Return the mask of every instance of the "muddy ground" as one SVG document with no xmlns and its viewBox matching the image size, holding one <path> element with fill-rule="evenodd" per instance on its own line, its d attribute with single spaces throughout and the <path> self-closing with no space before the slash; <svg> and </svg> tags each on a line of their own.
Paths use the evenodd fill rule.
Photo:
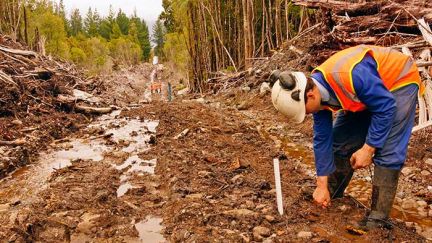
<svg viewBox="0 0 432 243">
<path fill-rule="evenodd" d="M 312 161 L 310 121 L 300 127 L 286 123 L 271 107 L 267 101 L 269 95 L 260 96 L 257 90 L 247 91 L 239 89 L 221 95 L 197 99 L 193 97 L 177 98 L 173 103 L 167 103 L 163 97 L 153 97 L 154 101 L 148 104 L 135 104 L 143 97 L 135 97 L 131 107 L 125 106 L 112 114 L 100 117 L 68 138 L 51 144 L 31 165 L 21 168 L 0 182 L 0 240 L 8 242 L 186 242 L 248 242 L 255 241 L 278 242 L 394 242 L 425 242 L 425 238 L 417 233 L 429 232 L 427 216 L 422 218 L 393 220 L 394 230 L 375 230 L 359 237 L 348 233 L 346 227 L 362 217 L 366 210 L 362 205 L 370 193 L 367 180 L 350 191 L 358 200 L 348 197 L 334 201 L 329 209 L 321 209 L 312 203 L 310 192 L 314 185 Z M 281 163 L 285 214 L 281 217 L 276 210 L 272 160 L 279 156 Z M 427 203 L 422 207 L 426 210 L 430 203 L 430 192 L 426 191 L 424 195 L 408 195 L 401 198 L 412 197 L 416 206 L 420 199 Z M 430 180 L 413 170 L 414 176 L 408 177 L 407 184 L 414 178 L 427 184 Z M 366 171 L 357 176 L 363 178 L 368 177 Z"/>
</svg>

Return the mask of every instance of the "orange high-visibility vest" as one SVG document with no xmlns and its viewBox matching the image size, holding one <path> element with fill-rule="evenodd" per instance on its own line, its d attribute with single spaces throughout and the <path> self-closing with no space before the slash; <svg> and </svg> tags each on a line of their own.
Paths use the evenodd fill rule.
<svg viewBox="0 0 432 243">
<path fill-rule="evenodd" d="M 313 71 L 321 71 L 326 81 L 334 91 L 343 109 L 348 110 L 353 112 L 365 110 L 366 106 L 359 100 L 354 89 L 352 72 L 355 66 L 362 61 L 366 54 L 371 55 L 377 63 L 378 72 L 386 88 L 391 92 L 401 88 L 410 84 L 415 84 L 419 86 L 420 92 L 423 95 L 424 87 L 422 82 L 416 65 L 412 58 L 391 48 L 368 45 L 359 45 L 338 52 L 332 56 L 320 66 Z"/>
</svg>

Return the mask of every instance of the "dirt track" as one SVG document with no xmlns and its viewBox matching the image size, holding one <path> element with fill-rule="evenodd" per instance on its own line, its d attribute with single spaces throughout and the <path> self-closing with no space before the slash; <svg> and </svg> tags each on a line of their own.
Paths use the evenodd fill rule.
<svg viewBox="0 0 432 243">
<path fill-rule="evenodd" d="M 292 131 L 289 126 L 274 119 L 271 114 L 260 116 L 248 111 L 242 112 L 219 103 L 204 104 L 195 101 L 177 101 L 173 103 L 155 102 L 133 109 L 123 110 L 120 116 L 113 115 L 100 119 L 71 138 L 52 146 L 51 154 L 61 151 L 69 152 L 75 156 L 88 155 L 85 160 L 75 160 L 71 165 L 44 158 L 32 167 L 20 170 L 4 180 L 0 188 L 0 238 L 8 241 L 25 242 L 35 241 L 48 242 L 68 241 L 117 242 L 158 242 L 164 240 L 174 242 L 204 242 L 211 241 L 244 242 L 265 240 L 269 242 L 305 241 L 322 242 L 373 242 L 391 240 L 402 242 L 425 241 L 411 229 L 407 229 L 403 223 L 397 223 L 393 231 L 377 230 L 363 236 L 354 236 L 347 233 L 345 227 L 362 216 L 365 211 L 348 198 L 334 201 L 330 209 L 318 209 L 311 201 L 309 192 L 314 182 L 309 168 L 305 163 L 310 160 L 310 153 L 304 145 L 310 143 L 307 135 Z M 285 215 L 279 216 L 276 209 L 273 177 L 272 158 L 284 155 L 281 165 L 283 184 Z M 277 139 L 282 133 L 292 141 L 279 144 Z M 84 154 L 74 153 L 75 149 L 91 144 Z M 148 120 L 159 122 L 155 133 L 151 130 Z M 103 137 L 99 136 L 110 133 L 114 135 Z M 51 173 L 52 167 L 60 168 Z M 163 236 L 157 233 L 161 228 Z"/>
</svg>

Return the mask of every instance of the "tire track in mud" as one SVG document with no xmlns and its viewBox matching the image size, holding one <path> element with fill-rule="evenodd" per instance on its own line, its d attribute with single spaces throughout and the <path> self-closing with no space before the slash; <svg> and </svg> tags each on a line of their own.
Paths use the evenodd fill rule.
<svg viewBox="0 0 432 243">
<path fill-rule="evenodd" d="M 160 185 L 154 171 L 157 160 L 142 160 L 137 154 L 148 150 L 153 141 L 158 123 L 134 118 L 120 117 L 118 111 L 110 115 L 103 116 L 89 126 L 75 138 L 70 138 L 56 145 L 53 149 L 41 155 L 40 161 L 31 167 L 23 168 L 4 180 L 0 188 L 1 199 L 0 204 L 0 238 L 12 241 L 41 241 L 48 242 L 65 241 L 78 242 L 111 239 L 132 242 L 159 242 L 164 240 L 160 232 L 160 221 L 156 216 L 164 195 L 158 189 Z"/>
</svg>

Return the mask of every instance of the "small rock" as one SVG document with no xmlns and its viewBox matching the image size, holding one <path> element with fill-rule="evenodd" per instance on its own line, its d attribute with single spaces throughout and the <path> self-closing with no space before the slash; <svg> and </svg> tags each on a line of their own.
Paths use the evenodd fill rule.
<svg viewBox="0 0 432 243">
<path fill-rule="evenodd" d="M 19 126 L 23 124 L 24 123 L 20 120 L 16 119 L 17 120 L 13 120 L 11 123 L 14 125 Z"/>
<path fill-rule="evenodd" d="M 429 159 L 426 159 L 425 163 L 429 165 L 432 165 L 432 158 L 427 158 Z"/>
<path fill-rule="evenodd" d="M 313 233 L 312 232 L 302 231 L 298 233 L 297 236 L 298 238 L 309 239 L 313 237 Z"/>
<path fill-rule="evenodd" d="M 78 224 L 76 229 L 79 232 L 88 234 L 91 233 L 91 229 L 96 225 L 95 220 L 101 216 L 97 214 L 85 213 L 81 216 L 81 220 L 83 220 Z"/>
<path fill-rule="evenodd" d="M 275 221 L 275 217 L 274 217 L 270 215 L 266 215 L 265 218 L 267 221 L 271 223 Z"/>
<path fill-rule="evenodd" d="M 243 177 L 240 173 L 239 175 L 237 175 L 230 179 L 232 180 L 229 180 L 233 183 L 238 184 L 236 183 L 241 182 L 243 181 Z"/>
<path fill-rule="evenodd" d="M 407 222 L 404 224 L 408 227 L 413 227 L 414 223 L 412 222 Z"/>
<path fill-rule="evenodd" d="M 187 199 L 193 199 L 191 200 L 199 199 L 203 198 L 203 194 L 197 193 L 199 194 L 191 194 L 186 196 Z"/>
<path fill-rule="evenodd" d="M 428 186 L 427 188 L 429 192 L 432 192 L 432 186 Z"/>
<path fill-rule="evenodd" d="M 252 89 L 248 86 L 243 87 L 242 88 L 241 87 L 242 91 L 248 92 Z"/>
<path fill-rule="evenodd" d="M 237 107 L 238 110 L 247 110 L 249 106 L 247 102 L 245 101 L 244 101 L 240 103 Z"/>
<path fill-rule="evenodd" d="M 216 109 L 220 109 L 221 107 L 221 103 L 219 102 L 214 102 L 216 103 L 211 103 L 210 106 Z"/>
<path fill-rule="evenodd" d="M 251 201 L 249 200 L 248 199 L 245 203 L 246 208 L 250 209 L 254 209 L 255 208 L 255 204 Z"/>
<path fill-rule="evenodd" d="M 269 237 L 271 234 L 271 230 L 268 228 L 262 226 L 258 226 L 254 228 L 253 229 L 253 233 L 254 239 L 259 240 L 264 239 L 262 238 Z"/>
<path fill-rule="evenodd" d="M 343 212 L 347 211 L 349 207 L 345 205 L 343 205 L 338 208 Z"/>
<path fill-rule="evenodd" d="M 414 172 L 416 168 L 412 167 L 404 167 L 401 171 L 402 174 L 406 176 L 407 176 L 413 172 L 413 170 Z"/>
<path fill-rule="evenodd" d="M 430 211 L 429 209 L 428 216 L 431 217 L 432 217 L 432 208 Z"/>
<path fill-rule="evenodd" d="M 198 174 L 199 177 L 203 177 L 202 178 L 211 176 L 213 173 L 209 171 L 199 171 Z"/>
<path fill-rule="evenodd" d="M 248 209 L 233 209 L 235 210 L 230 210 L 223 212 L 223 214 L 229 216 L 237 218 L 250 217 L 255 217 L 259 215 L 255 212 Z"/>
<path fill-rule="evenodd" d="M 426 205 L 428 205 L 426 201 L 422 200 L 418 200 L 420 201 L 417 201 L 417 205 L 420 207 L 424 208 L 428 206 Z"/>
<path fill-rule="evenodd" d="M 245 243 L 249 243 L 250 242 L 250 238 L 249 237 L 246 233 L 244 233 L 240 234 L 240 235 Z"/>
<path fill-rule="evenodd" d="M 407 209 L 416 207 L 417 204 L 415 200 L 413 199 L 405 199 L 402 203 L 401 207 L 404 209 Z"/>
<path fill-rule="evenodd" d="M 421 175 L 426 176 L 432 175 L 430 174 L 432 173 L 426 170 L 423 170 L 422 172 L 421 170 Z"/>
<path fill-rule="evenodd" d="M 261 84 L 260 91 L 260 95 L 263 96 L 269 92 L 271 91 L 270 84 L 267 82 L 265 82 Z"/>
<path fill-rule="evenodd" d="M 205 103 L 206 102 L 204 98 L 200 98 L 193 100 L 198 103 Z"/>
</svg>

